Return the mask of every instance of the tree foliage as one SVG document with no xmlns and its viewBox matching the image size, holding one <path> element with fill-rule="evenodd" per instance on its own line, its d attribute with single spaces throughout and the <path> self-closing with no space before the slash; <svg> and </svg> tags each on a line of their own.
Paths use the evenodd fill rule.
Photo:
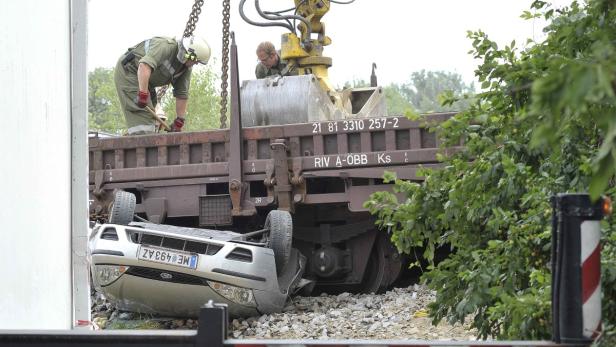
<svg viewBox="0 0 616 347">
<path fill-rule="evenodd" d="M 532 85 L 533 100 L 530 111 L 535 118 L 541 119 L 541 126 L 535 134 L 534 142 L 540 145 L 546 142 L 552 143 L 559 140 L 565 140 L 571 131 L 576 131 L 569 126 L 582 122 L 589 122 L 596 125 L 602 131 L 601 146 L 594 158 L 595 170 L 589 189 L 591 195 L 595 198 L 607 187 L 609 179 L 616 173 L 616 97 L 614 89 L 616 85 L 616 25 L 616 5 L 613 1 L 603 0 L 591 0 L 587 6 L 583 6 L 574 1 L 565 15 L 556 15 L 553 9 L 545 9 L 544 16 L 553 21 L 545 30 L 550 36 L 536 52 L 545 62 L 543 68 L 544 75 Z M 539 10 L 548 6 L 542 1 L 535 1 L 533 6 Z"/>
<path fill-rule="evenodd" d="M 120 106 L 114 83 L 113 68 L 106 68 L 100 67 L 88 73 L 88 82 L 89 86 L 88 93 L 88 114 L 89 130 L 102 131 L 114 134 L 120 134 L 125 128 L 125 121 Z"/>
<path fill-rule="evenodd" d="M 401 204 L 392 193 L 377 192 L 366 205 L 378 218 L 378 223 L 392 230 L 392 239 L 400 250 L 411 254 L 418 247 L 424 249 L 423 256 L 432 262 L 436 248 L 447 247 L 453 251 L 447 259 L 431 266 L 423 278 L 438 294 L 430 309 L 433 321 L 463 322 L 469 318 L 483 339 L 490 336 L 509 339 L 548 338 L 551 330 L 550 293 L 550 197 L 556 193 L 588 191 L 599 176 L 602 183 L 594 192 L 600 192 L 606 186 L 605 193 L 614 197 L 616 190 L 613 179 L 614 151 L 614 95 L 616 55 L 612 54 L 616 40 L 616 11 L 610 1 L 596 0 L 582 6 L 575 2 L 569 7 L 557 11 L 544 2 L 534 1 L 527 17 L 544 16 L 549 22 L 546 40 L 519 51 L 514 42 L 500 49 L 483 31 L 469 32 L 474 56 L 483 61 L 475 71 L 483 90 L 466 110 L 440 125 L 439 130 L 449 147 L 464 141 L 464 149 L 444 159 L 442 170 L 426 171 L 423 183 L 405 182 L 388 173 L 385 180 L 395 182 L 394 191 L 405 193 L 406 199 Z M 614 329 L 616 314 L 613 298 L 616 291 L 616 232 L 611 219 L 603 223 L 603 254 L 604 321 Z M 606 171 L 603 164 L 610 157 L 612 168 Z M 450 105 L 457 99 L 451 98 L 444 102 Z"/>
<path fill-rule="evenodd" d="M 465 110 L 469 107 L 470 101 L 475 93 L 474 86 L 465 84 L 462 80 L 462 76 L 453 72 L 420 70 L 419 72 L 412 72 L 408 82 L 400 84 L 393 83 L 383 87 L 385 95 L 388 113 L 391 115 L 400 115 L 435 112 L 458 111 Z M 346 82 L 343 88 L 355 88 L 368 87 L 369 83 L 361 79 L 357 79 L 352 81 Z M 455 98 L 458 99 L 448 105 L 442 105 L 441 100 Z"/>
<path fill-rule="evenodd" d="M 220 96 L 216 88 L 217 77 L 209 65 L 207 66 L 195 66 L 192 71 L 187 112 L 186 124 L 184 131 L 194 131 L 210 129 L 215 129 L 220 127 Z M 163 108 L 168 116 L 172 120 L 175 114 L 175 99 L 172 94 L 170 89 L 162 100 Z M 229 117 L 228 111 L 226 116 Z"/>
<path fill-rule="evenodd" d="M 388 114 L 391 115 L 404 115 L 410 113 L 415 113 L 417 112 L 408 100 L 403 95 L 399 86 L 395 84 L 391 84 L 384 88 L 384 91 L 386 99 Z"/>
<path fill-rule="evenodd" d="M 469 100 L 463 96 L 468 95 L 473 95 L 475 92 L 473 84 L 468 85 L 462 81 L 461 75 L 452 72 L 438 71 L 430 71 L 423 70 L 414 72 L 410 76 L 409 81 L 396 87 L 417 112 L 422 113 L 436 112 L 457 111 L 466 110 L 469 105 Z M 440 102 L 444 96 L 459 98 L 454 103 L 444 105 Z"/>
</svg>

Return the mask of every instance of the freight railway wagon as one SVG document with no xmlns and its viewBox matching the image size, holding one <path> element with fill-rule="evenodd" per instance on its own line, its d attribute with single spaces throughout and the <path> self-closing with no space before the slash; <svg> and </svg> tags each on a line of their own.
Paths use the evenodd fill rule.
<svg viewBox="0 0 616 347">
<path fill-rule="evenodd" d="M 384 289 L 400 275 L 401 260 L 385 233 L 375 230 L 374 220 L 363 206 L 371 193 L 391 189 L 391 185 L 382 183 L 384 170 L 395 172 L 400 179 L 421 180 L 416 171 L 421 167 L 437 167 L 438 139 L 429 128 L 453 115 L 444 113 L 426 116 L 417 122 L 403 117 L 360 118 L 344 120 L 254 127 L 242 129 L 240 122 L 232 120 L 230 129 L 209 131 L 112 138 L 91 137 L 89 141 L 89 185 L 91 196 L 90 214 L 93 220 L 106 221 L 117 189 L 130 192 L 136 196 L 135 214 L 151 222 L 183 226 L 231 230 L 245 233 L 263 230 L 266 214 L 273 209 L 288 210 L 293 216 L 293 247 L 299 249 L 307 259 L 306 277 L 325 287 L 343 285 L 368 292 Z"/>
</svg>

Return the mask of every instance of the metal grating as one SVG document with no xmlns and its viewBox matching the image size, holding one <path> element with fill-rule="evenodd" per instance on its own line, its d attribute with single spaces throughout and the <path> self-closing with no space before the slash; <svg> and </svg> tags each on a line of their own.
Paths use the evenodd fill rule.
<svg viewBox="0 0 616 347">
<path fill-rule="evenodd" d="M 226 194 L 221 195 L 213 195 L 201 196 L 199 199 L 199 206 L 200 210 L 199 221 L 200 226 L 211 226 L 232 225 L 232 217 L 231 213 L 232 205 L 230 195 Z"/>
<path fill-rule="evenodd" d="M 133 243 L 161 247 L 194 253 L 210 255 L 214 255 L 223 247 L 220 245 L 195 241 L 191 241 L 182 239 L 149 234 L 140 232 L 130 231 L 129 234 L 129 238 Z"/>
<path fill-rule="evenodd" d="M 142 234 L 142 235 L 139 243 L 147 245 L 157 246 L 161 246 L 162 241 L 163 237 L 157 235 L 145 234 L 146 233 Z"/>
<path fill-rule="evenodd" d="M 190 252 L 204 254 L 206 254 L 208 246 L 209 247 L 214 245 L 209 245 L 204 243 L 191 241 L 186 241 L 186 246 L 185 244 L 184 250 Z"/>
<path fill-rule="evenodd" d="M 185 240 L 174 238 L 169 237 L 165 237 L 162 242 L 162 247 L 167 248 L 183 250 L 185 245 Z"/>
</svg>

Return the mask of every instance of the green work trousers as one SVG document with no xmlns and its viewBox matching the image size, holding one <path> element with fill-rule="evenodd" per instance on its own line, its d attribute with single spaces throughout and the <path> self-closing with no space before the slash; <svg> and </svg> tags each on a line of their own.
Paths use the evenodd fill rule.
<svg viewBox="0 0 616 347">
<path fill-rule="evenodd" d="M 141 134 L 154 133 L 156 128 L 156 121 L 150 112 L 144 108 L 140 108 L 137 104 L 139 87 L 137 73 L 137 64 L 134 60 L 123 65 L 122 62 L 124 55 L 117 62 L 114 73 L 114 80 L 118 97 L 120 102 L 121 107 L 125 117 L 129 135 L 136 135 Z M 155 108 L 156 96 L 156 92 L 153 88 L 149 91 L 151 97 L 148 101 L 148 105 L 153 111 Z"/>
</svg>

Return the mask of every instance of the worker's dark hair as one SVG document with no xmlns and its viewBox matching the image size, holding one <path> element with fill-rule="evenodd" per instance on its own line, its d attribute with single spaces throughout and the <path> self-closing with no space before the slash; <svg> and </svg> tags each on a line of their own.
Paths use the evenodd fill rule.
<svg viewBox="0 0 616 347">
<path fill-rule="evenodd" d="M 256 50 L 257 55 L 260 51 L 261 51 L 265 53 L 269 56 L 270 56 L 275 53 L 276 53 L 275 47 L 272 43 L 268 41 L 264 41 L 259 44 Z"/>
</svg>

